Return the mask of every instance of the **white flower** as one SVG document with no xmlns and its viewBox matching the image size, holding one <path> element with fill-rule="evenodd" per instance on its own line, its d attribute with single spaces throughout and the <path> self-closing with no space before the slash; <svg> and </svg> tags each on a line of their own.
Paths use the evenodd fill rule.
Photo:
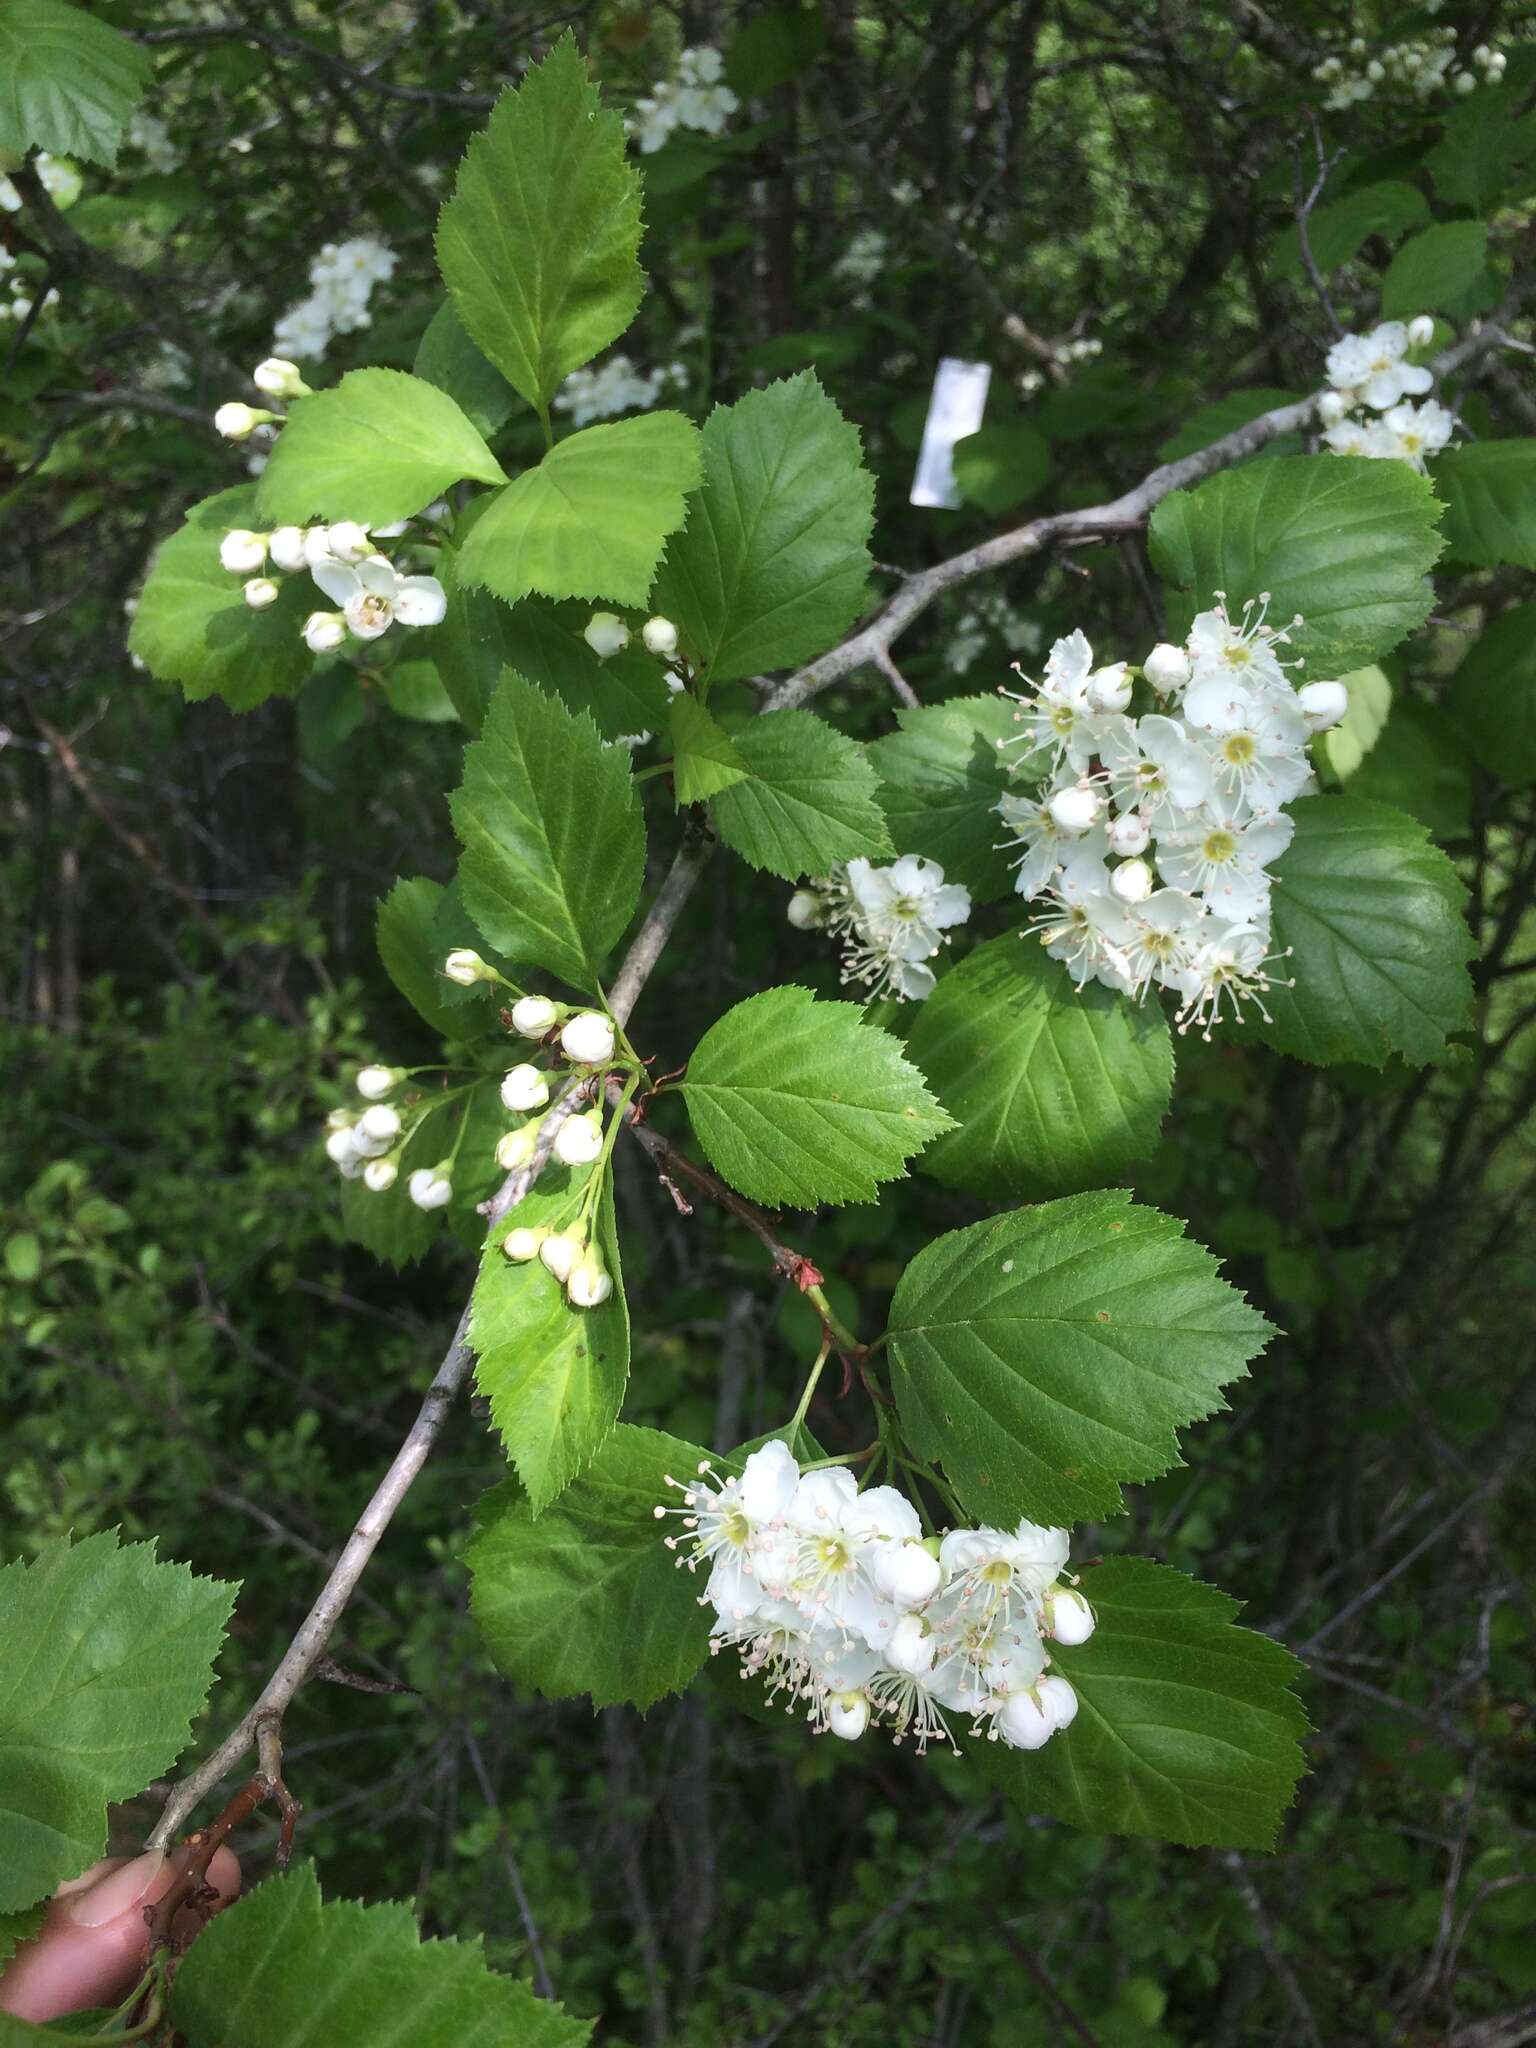
<svg viewBox="0 0 1536 2048">
<path fill-rule="evenodd" d="M 304 546 L 305 540 L 304 529 L 292 525 L 276 528 L 268 537 L 268 550 L 271 561 L 278 568 L 288 572 L 303 570 L 307 565 Z"/>
<path fill-rule="evenodd" d="M 1318 417 L 1326 427 L 1341 422 L 1357 401 L 1357 394 L 1333 389 L 1322 392 L 1317 405 Z"/>
<path fill-rule="evenodd" d="M 553 1143 L 554 1156 L 562 1164 L 569 1166 L 589 1165 L 599 1157 L 603 1148 L 602 1124 L 600 1112 L 592 1111 L 567 1118 L 560 1126 Z"/>
<path fill-rule="evenodd" d="M 328 1158 L 339 1167 L 345 1166 L 359 1157 L 354 1130 L 348 1123 L 331 1130 L 325 1139 L 325 1148 Z"/>
<path fill-rule="evenodd" d="M 616 1042 L 615 1026 L 610 1018 L 600 1012 L 584 1011 L 576 1014 L 567 1020 L 560 1033 L 560 1045 L 567 1058 L 577 1064 L 595 1066 L 606 1065 L 614 1057 Z"/>
<path fill-rule="evenodd" d="M 374 554 L 375 550 L 367 527 L 355 521 L 339 521 L 322 528 L 325 553 L 337 562 L 353 566 L 361 563 Z"/>
<path fill-rule="evenodd" d="M 355 1084 L 359 1094 L 367 1101 L 379 1101 L 392 1092 L 402 1076 L 399 1070 L 371 1063 L 358 1071 Z"/>
<path fill-rule="evenodd" d="M 1294 821 L 1284 814 L 1241 822 L 1190 823 L 1158 837 L 1157 863 L 1167 885 L 1203 894 L 1212 910 L 1235 923 L 1246 923 L 1266 914 L 1269 902 L 1268 866 L 1284 852 L 1294 833 Z"/>
<path fill-rule="evenodd" d="M 430 1211 L 445 1207 L 451 1199 L 453 1190 L 446 1166 L 417 1169 L 409 1177 L 407 1185 L 410 1200 L 421 1210 Z"/>
<path fill-rule="evenodd" d="M 1049 799 L 1047 807 L 1054 823 L 1065 837 L 1076 839 L 1087 833 L 1099 819 L 1103 806 L 1102 800 L 1097 791 L 1087 784 L 1074 784 L 1058 791 Z"/>
<path fill-rule="evenodd" d="M 1105 737 L 1104 762 L 1115 804 L 1122 811 L 1139 809 L 1155 833 L 1168 818 L 1207 802 L 1214 784 L 1211 766 L 1182 723 L 1162 714 L 1151 714 L 1136 721 L 1121 721 Z"/>
<path fill-rule="evenodd" d="M 827 1725 L 829 1732 L 840 1739 L 849 1741 L 856 1740 L 864 1734 L 869 1724 L 871 1704 L 863 1693 L 835 1694 L 827 1704 Z"/>
<path fill-rule="evenodd" d="M 1077 1646 L 1089 1639 L 1094 1632 L 1096 1619 L 1087 1601 L 1078 1592 L 1057 1588 L 1048 1598 L 1046 1604 L 1046 1624 L 1048 1632 L 1055 1640 L 1069 1647 Z"/>
<path fill-rule="evenodd" d="M 1408 461 L 1420 472 L 1424 471 L 1426 458 L 1441 451 L 1451 439 L 1455 424 L 1453 415 L 1432 398 L 1418 407 L 1406 402 L 1393 407 L 1385 413 L 1379 424 L 1383 434 L 1392 436 L 1391 449 L 1397 457 Z"/>
<path fill-rule="evenodd" d="M 630 634 L 628 626 L 619 616 L 611 612 L 600 611 L 593 613 L 583 631 L 583 638 L 599 659 L 605 659 L 622 651 L 629 644 Z"/>
<path fill-rule="evenodd" d="M 535 1039 L 543 1039 L 553 1025 L 558 1014 L 556 1005 L 547 998 L 540 996 L 529 996 L 518 999 L 514 1004 L 511 1012 L 512 1028 L 521 1035 Z"/>
<path fill-rule="evenodd" d="M 522 1063 L 508 1070 L 500 1085 L 500 1098 L 506 1109 L 515 1112 L 526 1112 L 543 1107 L 549 1100 L 550 1092 L 547 1078 L 538 1068 L 528 1063 Z"/>
<path fill-rule="evenodd" d="M 376 1157 L 368 1161 L 363 1170 L 363 1179 L 366 1187 L 373 1192 L 384 1192 L 393 1186 L 398 1176 L 398 1162 L 392 1158 Z"/>
<path fill-rule="evenodd" d="M 378 1150 L 386 1149 L 399 1136 L 402 1126 L 401 1116 L 393 1107 L 383 1102 L 374 1102 L 358 1119 L 355 1128 L 362 1139 Z"/>
<path fill-rule="evenodd" d="M 1087 678 L 1086 693 L 1090 708 L 1102 713 L 1120 713 L 1126 710 L 1132 698 L 1133 689 L 1128 662 L 1121 661 L 1094 669 Z"/>
<path fill-rule="evenodd" d="M 678 645 L 678 631 L 673 622 L 659 615 L 648 619 L 642 629 L 642 639 L 646 649 L 654 655 L 665 658 L 676 653 Z"/>
<path fill-rule="evenodd" d="M 1162 695 L 1174 694 L 1188 682 L 1192 667 L 1190 657 L 1184 649 L 1168 643 L 1159 643 L 1150 651 L 1143 664 L 1143 673 L 1149 683 Z"/>
<path fill-rule="evenodd" d="M 821 893 L 801 888 L 793 893 L 786 908 L 786 917 L 791 926 L 800 930 L 810 930 L 820 928 L 826 921 L 826 903 Z"/>
<path fill-rule="evenodd" d="M 306 618 L 302 636 L 310 651 L 318 655 L 334 651 L 346 643 L 347 629 L 345 618 L 339 613 L 313 612 Z"/>
<path fill-rule="evenodd" d="M 1150 830 L 1144 818 L 1137 811 L 1125 811 L 1118 814 L 1107 826 L 1106 835 L 1108 850 L 1122 856 L 1134 857 L 1143 853 L 1151 842 Z"/>
<path fill-rule="evenodd" d="M 1152 894 L 1156 886 L 1156 879 L 1152 868 L 1145 860 L 1134 858 L 1122 863 L 1110 872 L 1110 890 L 1122 903 L 1136 903 L 1144 901 Z"/>
<path fill-rule="evenodd" d="M 442 971 L 446 978 L 458 985 L 468 987 L 480 981 L 492 978 L 491 973 L 481 956 L 472 949 L 457 949 L 447 954 Z"/>
<path fill-rule="evenodd" d="M 1347 713 L 1349 701 L 1347 685 L 1338 680 L 1320 680 L 1306 685 L 1297 693 L 1297 702 L 1309 733 L 1318 733 L 1337 725 Z"/>
<path fill-rule="evenodd" d="M 1270 627 L 1267 622 L 1268 594 L 1263 592 L 1258 600 L 1247 600 L 1238 621 L 1232 621 L 1222 596 L 1214 608 L 1196 615 L 1187 640 L 1195 678 L 1209 677 L 1213 672 L 1234 681 L 1271 683 L 1277 687 L 1286 687 L 1285 670 L 1274 649 L 1288 639 L 1288 632 Z"/>
<path fill-rule="evenodd" d="M 350 633 L 363 641 L 379 638 L 397 619 L 404 626 L 424 626 L 439 623 L 447 607 L 443 586 L 434 576 L 400 576 L 383 556 L 370 555 L 354 566 L 336 560 L 312 563 L 311 576 L 328 598 L 340 607 Z"/>
<path fill-rule="evenodd" d="M 1077 1693 L 1067 1680 L 1057 1673 L 1040 1678 L 1035 1687 L 1036 1696 L 1057 1732 L 1069 1727 L 1078 1712 L 1079 1701 Z"/>
<path fill-rule="evenodd" d="M 280 593 L 277 582 L 268 577 L 252 577 L 242 585 L 242 596 L 245 603 L 251 609 L 260 611 L 269 608 L 277 599 Z"/>
<path fill-rule="evenodd" d="M 1410 344 L 1408 328 L 1402 321 L 1388 321 L 1364 336 L 1345 336 L 1330 349 L 1325 363 L 1330 383 L 1337 388 L 1357 390 L 1365 403 L 1381 412 L 1395 405 L 1405 396 L 1429 391 L 1433 380 L 1429 369 L 1408 363 L 1405 359 Z"/>
<path fill-rule="evenodd" d="M 263 566 L 267 556 L 268 540 L 267 535 L 244 529 L 235 529 L 225 534 L 219 549 L 221 566 L 231 574 L 249 575 Z"/>
<path fill-rule="evenodd" d="M 1269 961 L 1267 923 L 1225 926 L 1217 918 L 1210 918 L 1195 956 L 1185 1000 L 1177 1021 L 1181 1033 L 1197 1024 L 1208 1041 L 1214 1025 L 1222 1019 L 1224 1002 L 1239 1019 L 1245 1002 L 1251 1002 L 1267 1017 L 1263 1001 L 1272 984 L 1266 969 Z"/>
</svg>

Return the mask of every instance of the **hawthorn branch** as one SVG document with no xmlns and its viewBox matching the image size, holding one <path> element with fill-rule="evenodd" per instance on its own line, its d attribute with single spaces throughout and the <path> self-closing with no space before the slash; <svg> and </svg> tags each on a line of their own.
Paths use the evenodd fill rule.
<svg viewBox="0 0 1536 2048">
<path fill-rule="evenodd" d="M 440 1435 L 454 1403 L 469 1378 L 474 1360 L 468 1342 L 470 1304 L 466 1302 L 448 1347 L 411 1426 L 305 1618 L 255 1702 L 221 1745 L 172 1789 L 146 1844 L 151 1850 L 168 1848 L 191 1813 L 269 1728 L 275 1737 L 293 1697 L 324 1659 L 328 1643 L 382 1537 Z M 621 1025 L 626 1022 L 713 849 L 713 837 L 703 832 L 686 839 L 619 969 L 609 1000 L 609 1010 Z M 497 1222 L 524 1198 L 547 1163 L 557 1130 L 574 1105 L 573 1089 L 546 1116 L 535 1158 L 508 1178 L 489 1206 L 490 1221 Z"/>
</svg>

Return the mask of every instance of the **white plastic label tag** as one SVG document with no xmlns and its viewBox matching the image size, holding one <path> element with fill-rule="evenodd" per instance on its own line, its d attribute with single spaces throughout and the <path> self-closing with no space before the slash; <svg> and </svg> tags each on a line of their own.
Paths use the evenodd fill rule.
<svg viewBox="0 0 1536 2048">
<path fill-rule="evenodd" d="M 982 423 L 991 375 L 991 365 L 944 357 L 938 362 L 909 502 L 920 506 L 956 508 L 963 502 L 952 469 L 952 452 L 956 442 L 977 430 Z"/>
</svg>

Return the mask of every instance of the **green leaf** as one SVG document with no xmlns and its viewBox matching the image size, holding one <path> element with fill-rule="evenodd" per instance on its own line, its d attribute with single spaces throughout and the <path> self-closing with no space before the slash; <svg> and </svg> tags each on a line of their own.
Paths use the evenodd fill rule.
<svg viewBox="0 0 1536 2048">
<path fill-rule="evenodd" d="M 1465 891 L 1451 863 L 1415 821 L 1389 808 L 1351 795 L 1304 798 L 1291 807 L 1296 836 L 1274 870 L 1272 940 L 1295 987 L 1273 987 L 1265 999 L 1272 1021 L 1253 1020 L 1254 1032 L 1278 1050 L 1321 1065 L 1354 1062 L 1380 1068 L 1394 1052 L 1421 1066 L 1441 1054 L 1447 1036 L 1469 1022 L 1472 990 L 1465 963 L 1474 947 L 1464 916 Z"/>
<path fill-rule="evenodd" d="M 602 108 L 573 37 L 566 33 L 516 90 L 505 93 L 467 151 L 436 233 L 439 266 L 468 335 L 527 401 L 543 414 L 562 381 L 625 331 L 640 304 L 645 282 L 636 259 L 641 229 L 641 182 L 627 161 L 623 122 Z"/>
<path fill-rule="evenodd" d="M 1494 775 L 1515 788 L 1536 783 L 1536 603 L 1526 602 L 1503 613 L 1476 640 L 1455 673 L 1448 706 L 1474 754 Z"/>
<path fill-rule="evenodd" d="M 1136 1006 L 1098 986 L 1077 991 L 1063 967 L 1015 932 L 982 944 L 942 980 L 918 1010 L 907 1047 L 957 1124 L 924 1155 L 923 1169 L 943 1182 L 992 1199 L 1033 1200 L 1101 1185 L 1153 1150 L 1172 1093 L 1173 1055 L 1166 1019 L 1156 1004 Z"/>
<path fill-rule="evenodd" d="M 553 598 L 603 598 L 635 607 L 645 604 L 666 540 L 687 517 L 686 495 L 699 480 L 699 433 L 680 413 L 662 411 L 585 429 L 552 447 L 537 467 L 523 473 L 489 502 L 459 551 L 458 574 L 462 582 L 486 587 L 511 603 L 535 590 Z"/>
<path fill-rule="evenodd" d="M 1350 782 L 1350 795 L 1402 810 L 1423 824 L 1433 838 L 1444 840 L 1467 836 L 1471 798 L 1471 762 L 1463 735 L 1446 711 L 1422 700 L 1398 697 L 1385 729 Z"/>
<path fill-rule="evenodd" d="M 0 1865 L 0 1913 L 29 1906 L 105 1853 L 108 1803 L 134 1796 L 175 1761 L 206 1698 L 236 1588 L 156 1558 L 153 1543 L 120 1544 L 114 1531 L 46 1544 L 34 1562 L 14 1561 L 0 1572 L 0 1814 L 6 1853 Z"/>
<path fill-rule="evenodd" d="M 521 1981 L 489 1970 L 479 1941 L 422 1940 L 415 1912 L 408 1903 L 323 1902 L 313 1865 L 303 1864 L 258 1886 L 208 1925 L 177 1970 L 170 2000 L 171 2023 L 190 2048 L 329 2048 L 329 2044 L 409 2043 L 412 2048 L 583 2048 L 592 2030 Z"/>
<path fill-rule="evenodd" d="M 1177 1430 L 1222 1408 L 1221 1388 L 1240 1376 L 1271 1334 L 1270 1325 L 1223 1279 L 1211 1254 L 1183 1236 L 1183 1224 L 1114 1190 L 1086 1193 L 998 1216 L 938 1238 L 907 1265 L 889 1312 L 892 1386 L 906 1435 L 919 1455 L 941 1461 L 963 1505 L 981 1524 L 1009 1526 L 1022 1517 L 1062 1526 L 1123 1511 L 1121 1483 L 1155 1478 L 1179 1463 Z"/>
<path fill-rule="evenodd" d="M 802 74 L 822 52 L 827 37 L 822 9 L 792 5 L 768 8 L 748 21 L 733 35 L 725 54 L 725 76 L 732 89 L 744 99 L 763 96 Z"/>
<path fill-rule="evenodd" d="M 942 867 L 947 880 L 964 884 L 979 902 L 1000 899 L 1013 892 L 1008 849 L 999 843 L 1006 836 L 994 806 L 1010 785 L 1008 758 L 998 748 L 1016 738 L 1016 713 L 996 694 L 951 700 L 937 706 L 897 710 L 900 730 L 875 741 L 866 752 L 881 782 L 880 799 L 896 851 L 932 859 Z"/>
<path fill-rule="evenodd" d="M 875 1201 L 882 1181 L 905 1177 L 905 1161 L 952 1124 L 890 1034 L 868 1022 L 857 1004 L 817 1000 L 804 988 L 784 985 L 736 1004 L 700 1041 L 681 1086 L 695 1130 L 712 1164 L 740 1193 L 770 1206 Z"/>
<path fill-rule="evenodd" d="M 1292 650 L 1306 658 L 1306 675 L 1322 679 L 1379 659 L 1427 617 L 1433 597 L 1426 575 L 1440 548 L 1434 528 L 1439 509 L 1427 481 L 1404 464 L 1345 457 L 1298 456 L 1257 463 L 1223 473 L 1164 500 L 1151 515 L 1150 548 L 1153 565 L 1166 581 L 1191 594 L 1169 606 L 1176 638 L 1196 610 L 1211 605 L 1222 589 L 1235 613 L 1247 599 L 1271 592 L 1270 619 L 1281 625 L 1299 611 L 1306 622 L 1292 634 Z"/>
<path fill-rule="evenodd" d="M 418 723 L 435 724 L 456 722 L 458 714 L 452 699 L 448 696 L 437 668 L 431 661 L 414 659 L 400 662 L 386 672 L 383 678 L 384 693 L 391 709 L 398 715 Z"/>
<path fill-rule="evenodd" d="M 294 401 L 258 484 L 258 509 L 261 525 L 304 524 L 315 519 L 354 519 L 369 525 L 384 525 L 418 513 L 454 483 L 467 479 L 489 484 L 505 483 L 504 471 L 454 400 L 431 383 L 392 368 L 366 368 L 349 371 L 335 387 Z"/>
<path fill-rule="evenodd" d="M 704 1455 L 697 1447 L 656 1431 L 620 1424 L 610 1434 L 588 1469 L 537 1519 L 511 1482 L 488 1495 L 477 1508 L 478 1529 L 466 1555 L 472 1578 L 471 1609 L 498 1669 L 516 1684 L 555 1700 L 588 1693 L 595 1707 L 627 1702 L 642 1708 L 687 1686 L 705 1660 L 710 1622 L 698 1603 L 699 1583 L 667 1547 L 654 1508 L 680 1501 L 665 1475 L 687 1481 Z"/>
<path fill-rule="evenodd" d="M 1146 1836 L 1191 1847 L 1271 1848 L 1305 1762 L 1298 1743 L 1308 1729 L 1305 1715 L 1291 1688 L 1302 1667 L 1273 1639 L 1236 1625 L 1240 1604 L 1225 1593 L 1146 1559 L 1110 1558 L 1085 1574 L 1082 1588 L 1098 1617 L 1094 1636 L 1077 1648 L 1052 1647 L 1052 1662 L 1077 1690 L 1080 1708 L 1072 1726 L 1035 1753 L 1012 1751 L 1000 1744 L 970 1743 L 966 1747 L 985 1776 L 1031 1812 L 1044 1811 L 1089 1832 Z"/>
<path fill-rule="evenodd" d="M 477 1356 L 476 1385 L 490 1402 L 492 1418 L 522 1482 L 532 1515 L 538 1516 L 591 1461 L 617 1421 L 628 1377 L 630 1338 L 613 1208 L 611 1176 L 605 1176 L 596 1219 L 595 1242 L 613 1278 L 614 1292 L 596 1309 L 572 1308 L 561 1285 L 539 1260 L 515 1265 L 500 1250 L 509 1228 L 560 1227 L 573 1220 L 578 1185 L 568 1173 L 547 1171 L 532 1191 L 493 1231 L 474 1290 L 469 1341 Z"/>
<path fill-rule="evenodd" d="M 678 807 L 703 802 L 750 775 L 751 770 L 730 737 L 717 724 L 695 696 L 685 693 L 675 696 L 670 707 L 669 721 L 674 757 L 673 778 Z"/>
<path fill-rule="evenodd" d="M 1172 462 L 1199 451 L 1271 411 L 1298 402 L 1302 393 L 1272 388 L 1241 389 L 1197 408 L 1174 435 L 1160 445 L 1157 451 L 1159 461 Z M 1300 445 L 1292 435 L 1270 445 L 1270 460 L 1276 450 L 1293 452 L 1283 444 Z"/>
<path fill-rule="evenodd" d="M 1481 222 L 1455 221 L 1430 226 L 1402 246 L 1394 257 L 1383 280 L 1381 299 L 1382 316 L 1389 319 L 1407 318 L 1453 305 L 1479 279 L 1487 258 L 1487 229 Z"/>
<path fill-rule="evenodd" d="M 1321 734 L 1316 744 L 1316 754 L 1337 782 L 1346 782 L 1356 772 L 1384 729 L 1392 707 L 1392 686 L 1380 667 L 1371 666 L 1340 677 L 1349 690 L 1348 710 L 1340 724 Z"/>
<path fill-rule="evenodd" d="M 1536 569 L 1536 439 L 1513 439 L 1480 443 L 1446 451 L 1433 462 L 1433 485 L 1445 505 L 1444 528 L 1449 555 L 1458 560 L 1487 568 L 1504 564 Z"/>
<path fill-rule="evenodd" d="M 748 863 L 789 880 L 826 872 L 833 864 L 861 856 L 879 859 L 894 852 L 878 797 L 878 775 L 862 747 L 805 710 L 786 710 L 760 715 L 734 736 L 736 753 L 751 773 L 718 793 L 712 809 L 721 838 Z"/>
<path fill-rule="evenodd" d="M 678 624 L 686 653 L 714 680 L 738 678 L 805 662 L 837 642 L 860 610 L 871 565 L 867 544 L 873 524 L 874 482 L 863 466 L 859 436 L 808 370 L 713 411 L 703 430 L 704 484 L 683 535 L 672 544 L 656 590 L 655 607 Z"/>
<path fill-rule="evenodd" d="M 0 6 L 0 150 L 22 156 L 32 149 L 84 158 L 112 169 L 124 128 L 153 76 L 150 56 L 117 30 L 79 8 L 50 0 L 5 0 Z"/>
<path fill-rule="evenodd" d="M 469 339 L 453 301 L 443 303 L 429 324 L 418 347 L 413 367 L 415 376 L 428 382 L 451 397 L 481 435 L 490 438 L 503 426 L 515 407 L 516 395 L 502 374 Z"/>
<path fill-rule="evenodd" d="M 1049 479 L 1052 465 L 1049 444 L 1034 427 L 1020 420 L 982 428 L 956 442 L 951 455 L 955 479 L 965 500 L 998 517 L 1038 494 Z"/>
<path fill-rule="evenodd" d="M 447 950 L 441 943 L 435 925 L 446 893 L 442 885 L 425 878 L 400 879 L 378 906 L 376 936 L 380 958 L 391 981 L 431 1029 L 450 1039 L 462 1039 L 491 1027 L 497 1003 L 489 988 L 483 985 L 461 992 L 441 974 Z"/>
<path fill-rule="evenodd" d="M 1337 201 L 1314 212 L 1308 220 L 1308 246 L 1319 271 L 1326 276 L 1355 257 L 1373 235 L 1393 239 L 1429 218 L 1429 208 L 1421 192 L 1414 186 L 1399 180 L 1386 180 L 1359 188 Z M 1291 225 L 1276 238 L 1270 265 L 1276 277 L 1299 277 L 1303 270 L 1298 229 Z"/>
<path fill-rule="evenodd" d="M 484 723 L 483 736 L 466 750 L 464 781 L 450 801 L 454 823 L 464 850 L 459 872 L 466 909 L 488 941 L 513 961 L 546 969 L 583 991 L 596 992 L 599 963 L 623 930 L 634 909 L 643 877 L 646 838 L 628 756 L 621 748 L 604 747 L 594 725 L 509 671 L 499 684 Z"/>
<path fill-rule="evenodd" d="M 12 1912 L 0 1913 L 0 1969 L 9 1961 L 21 1944 L 33 1938 L 39 1930 L 47 1904 L 46 1900 L 39 1900 L 30 1906 Z M 6 2037 L 0 2032 L 0 2048 L 7 2048 Z"/>
<path fill-rule="evenodd" d="M 1518 92 L 1512 84 L 1481 88 L 1457 103 L 1446 116 L 1441 143 L 1424 159 L 1440 197 L 1453 206 L 1465 205 L 1481 212 L 1496 204 L 1512 173 L 1536 148 L 1536 131 L 1514 118 Z"/>
<path fill-rule="evenodd" d="M 242 600 L 242 578 L 223 569 L 218 550 L 227 531 L 258 526 L 254 484 L 223 491 L 193 507 L 182 527 L 160 546 L 133 617 L 128 647 L 159 680 L 178 683 L 193 701 L 217 695 L 235 711 L 250 710 L 270 697 L 292 695 L 315 666 L 301 633 L 308 614 L 325 602 L 307 573 L 284 577 L 278 601 L 266 610 L 254 611 Z"/>
</svg>

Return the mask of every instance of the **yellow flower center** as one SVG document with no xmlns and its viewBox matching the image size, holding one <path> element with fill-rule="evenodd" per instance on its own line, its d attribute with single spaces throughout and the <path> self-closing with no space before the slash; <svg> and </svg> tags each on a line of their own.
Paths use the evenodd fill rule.
<svg viewBox="0 0 1536 2048">
<path fill-rule="evenodd" d="M 1237 841 L 1233 835 L 1219 828 L 1207 834 L 1202 847 L 1204 858 L 1210 862 L 1220 864 L 1230 860 L 1237 850 Z"/>
</svg>

